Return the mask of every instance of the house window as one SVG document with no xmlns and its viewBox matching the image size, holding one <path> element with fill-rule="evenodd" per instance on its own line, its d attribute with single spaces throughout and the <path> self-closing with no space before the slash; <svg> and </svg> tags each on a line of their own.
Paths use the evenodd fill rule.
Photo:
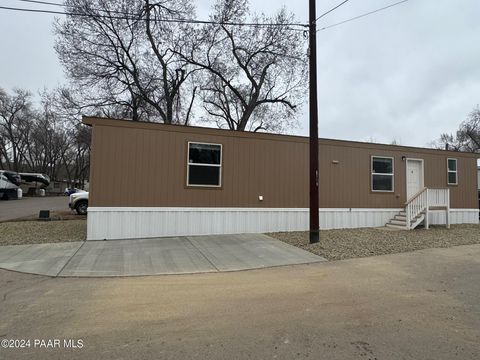
<svg viewBox="0 0 480 360">
<path fill-rule="evenodd" d="M 394 160 L 392 157 L 388 157 L 372 156 L 372 166 L 371 171 L 372 181 L 371 179 L 372 187 L 372 191 L 379 192 L 394 192 Z"/>
<path fill-rule="evenodd" d="M 447 160 L 447 171 L 448 185 L 456 185 L 458 184 L 457 165 L 457 159 L 449 158 Z"/>
<path fill-rule="evenodd" d="M 222 148 L 222 144 L 218 144 L 204 143 L 188 142 L 187 178 L 187 186 L 217 187 L 221 187 Z"/>
</svg>

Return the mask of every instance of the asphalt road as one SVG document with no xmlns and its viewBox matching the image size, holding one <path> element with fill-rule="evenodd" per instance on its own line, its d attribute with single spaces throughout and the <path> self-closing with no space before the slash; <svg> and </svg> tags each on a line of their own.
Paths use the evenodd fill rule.
<svg viewBox="0 0 480 360">
<path fill-rule="evenodd" d="M 30 349 L 0 349 L 0 359 L 13 359 L 246 359 L 480 359 L 480 244 L 446 249 L 423 250 L 419 252 L 241 272 L 170 276 L 90 279 L 70 278 L 52 278 L 0 271 L 0 339 L 31 339 Z M 33 340 L 61 340 L 60 348 L 46 349 L 34 344 Z M 65 349 L 63 342 L 69 338 L 82 348 Z"/>
<path fill-rule="evenodd" d="M 27 197 L 17 200 L 0 200 L 0 221 L 5 221 L 29 216 L 38 214 L 40 210 L 49 210 L 53 211 L 64 210 L 69 210 L 68 205 L 68 197 L 64 196 L 55 196 L 51 197 Z"/>
</svg>

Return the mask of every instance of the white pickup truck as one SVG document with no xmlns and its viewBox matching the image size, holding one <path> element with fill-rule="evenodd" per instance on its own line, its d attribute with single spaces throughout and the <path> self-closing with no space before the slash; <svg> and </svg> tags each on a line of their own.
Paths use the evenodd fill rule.
<svg viewBox="0 0 480 360">
<path fill-rule="evenodd" d="M 21 178 L 16 172 L 0 170 L 0 199 L 6 200 L 11 199 L 17 199 L 17 192 L 19 187 L 21 183 Z"/>
<path fill-rule="evenodd" d="M 87 214 L 88 202 L 88 197 L 89 193 L 84 191 L 80 191 L 72 194 L 69 197 L 69 205 L 70 209 L 74 210 L 80 215 L 85 215 Z"/>
</svg>

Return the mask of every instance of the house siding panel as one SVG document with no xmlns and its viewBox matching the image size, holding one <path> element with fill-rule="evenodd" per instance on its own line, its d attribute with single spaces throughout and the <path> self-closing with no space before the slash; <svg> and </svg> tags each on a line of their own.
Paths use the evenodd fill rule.
<svg viewBox="0 0 480 360">
<path fill-rule="evenodd" d="M 131 122 L 127 121 L 86 118 L 84 122 L 93 124 L 90 207 L 181 207 L 308 208 L 308 139 L 304 137 L 231 132 L 211 129 Z M 321 139 L 319 151 L 320 185 L 320 208 L 401 208 L 406 200 L 406 163 L 401 157 L 424 159 L 425 173 L 425 187 L 447 187 L 447 157 L 458 158 L 458 186 L 451 186 L 451 208 L 477 208 L 477 169 L 475 157 L 471 154 L 425 149 Z M 223 143 L 222 187 L 218 189 L 186 188 L 187 141 Z M 371 159 L 373 155 L 394 157 L 395 171 L 395 191 L 391 193 L 371 193 Z M 258 195 L 263 195 L 264 200 L 259 202 Z"/>
</svg>

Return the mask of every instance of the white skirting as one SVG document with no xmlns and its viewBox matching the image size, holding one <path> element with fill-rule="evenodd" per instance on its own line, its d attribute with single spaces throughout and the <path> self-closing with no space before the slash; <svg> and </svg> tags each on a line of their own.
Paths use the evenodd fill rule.
<svg viewBox="0 0 480 360">
<path fill-rule="evenodd" d="M 450 209 L 450 224 L 479 224 L 479 209 Z M 446 210 L 434 210 L 429 213 L 430 224 L 438 224 L 442 225 L 446 223 Z"/>
<path fill-rule="evenodd" d="M 309 220 L 308 209 L 302 208 L 170 208 L 145 207 L 90 207 L 88 211 L 87 240 L 142 238 L 172 236 L 247 233 L 257 233 L 287 231 L 299 231 L 308 230 Z M 320 209 L 320 229 L 326 229 L 373 227 L 383 226 L 402 209 Z M 478 209 L 451 209 L 451 223 L 478 223 Z M 439 211 L 431 213 L 431 224 L 444 223 L 444 212 Z"/>
</svg>

